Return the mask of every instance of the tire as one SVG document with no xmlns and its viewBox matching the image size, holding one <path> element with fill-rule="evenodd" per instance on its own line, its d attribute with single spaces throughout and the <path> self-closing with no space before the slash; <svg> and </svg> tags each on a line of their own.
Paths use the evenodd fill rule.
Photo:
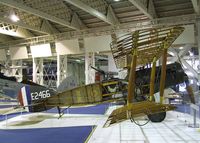
<svg viewBox="0 0 200 143">
<path fill-rule="evenodd" d="M 152 114 L 148 115 L 149 120 L 152 122 L 158 122 L 156 123 L 161 122 L 164 120 L 166 116 L 166 112 L 162 112 L 160 113 Z"/>
</svg>

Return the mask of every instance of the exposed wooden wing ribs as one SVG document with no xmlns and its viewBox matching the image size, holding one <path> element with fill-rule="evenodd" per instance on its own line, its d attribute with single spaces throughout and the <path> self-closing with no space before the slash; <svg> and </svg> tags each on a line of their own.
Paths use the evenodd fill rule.
<svg viewBox="0 0 200 143">
<path fill-rule="evenodd" d="M 142 101 L 144 102 L 139 102 L 132 104 L 130 105 L 132 106 L 127 106 L 127 105 L 123 107 L 117 109 L 113 111 L 111 115 L 109 117 L 104 125 L 104 127 L 110 127 L 108 126 L 112 125 L 116 123 L 119 123 L 128 119 L 142 116 L 147 115 L 149 115 L 157 113 L 165 112 L 170 110 L 174 110 L 175 108 L 174 106 L 170 105 L 166 105 L 158 103 L 147 101 Z"/>
<path fill-rule="evenodd" d="M 138 52 L 137 65 L 144 65 L 144 64 L 152 62 L 154 57 L 158 58 L 161 57 L 164 47 L 164 43 L 168 43 L 165 47 L 165 48 L 169 48 L 179 35 L 183 32 L 184 28 L 182 27 L 171 27 L 169 28 L 151 29 L 135 31 L 134 33 L 128 34 L 121 37 L 117 39 L 117 43 L 115 40 L 111 44 L 111 48 L 114 59 L 116 64 L 118 68 L 123 68 L 129 66 L 130 64 L 131 59 L 132 55 L 132 49 L 136 47 Z M 137 37 L 135 33 L 140 33 Z"/>
<path fill-rule="evenodd" d="M 111 43 L 111 48 L 115 62 L 118 68 L 122 68 L 130 66 L 129 82 L 128 91 L 127 105 L 118 109 L 114 110 L 108 119 L 104 126 L 105 127 L 121 122 L 130 118 L 133 122 L 135 117 L 139 117 L 141 116 L 148 115 L 149 119 L 154 119 L 154 114 L 162 114 L 162 118 L 158 119 L 161 121 L 165 118 L 166 113 L 165 112 L 170 110 L 174 110 L 176 108 L 172 105 L 162 104 L 164 88 L 165 79 L 166 67 L 166 60 L 163 60 L 161 76 L 162 86 L 160 86 L 160 97 L 161 95 L 160 103 L 157 103 L 148 101 L 138 102 L 132 103 L 134 96 L 135 92 L 135 69 L 137 65 L 144 65 L 148 63 L 152 63 L 154 60 L 154 69 L 155 71 L 155 61 L 163 55 L 163 57 L 167 57 L 167 50 L 176 39 L 180 35 L 184 29 L 183 27 L 175 27 L 171 28 L 152 29 L 144 30 L 140 30 L 128 35 L 123 36 L 116 41 L 116 40 Z M 150 88 L 154 90 L 154 85 Z M 153 79 L 154 72 L 151 78 Z M 152 83 L 154 84 L 154 79 Z M 151 91 L 153 93 L 155 92 Z"/>
</svg>

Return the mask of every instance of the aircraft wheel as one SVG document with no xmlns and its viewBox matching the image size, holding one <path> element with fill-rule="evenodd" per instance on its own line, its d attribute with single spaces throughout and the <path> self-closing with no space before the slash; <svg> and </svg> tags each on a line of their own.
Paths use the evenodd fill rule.
<svg viewBox="0 0 200 143">
<path fill-rule="evenodd" d="M 166 112 L 162 112 L 160 113 L 152 114 L 148 115 L 149 120 L 152 122 L 161 122 L 165 119 L 166 115 Z"/>
</svg>

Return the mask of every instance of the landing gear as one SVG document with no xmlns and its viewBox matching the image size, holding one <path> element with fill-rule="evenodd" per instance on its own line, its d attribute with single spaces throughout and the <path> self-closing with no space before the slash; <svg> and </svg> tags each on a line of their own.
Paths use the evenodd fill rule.
<svg viewBox="0 0 200 143">
<path fill-rule="evenodd" d="M 162 112 L 160 113 L 152 114 L 148 115 L 149 120 L 152 122 L 161 122 L 165 119 L 166 115 L 166 112 Z"/>
<path fill-rule="evenodd" d="M 71 105 L 61 111 L 61 109 L 58 105 L 57 108 L 59 116 L 58 119 L 59 119 L 63 116 L 65 112 L 63 112 L 71 107 Z"/>
</svg>

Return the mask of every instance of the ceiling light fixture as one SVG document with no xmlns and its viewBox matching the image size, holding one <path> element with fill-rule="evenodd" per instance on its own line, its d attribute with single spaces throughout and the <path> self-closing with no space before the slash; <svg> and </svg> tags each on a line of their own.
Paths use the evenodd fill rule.
<svg viewBox="0 0 200 143">
<path fill-rule="evenodd" d="M 194 53 L 190 51 L 188 51 L 190 56 L 194 56 Z"/>
<path fill-rule="evenodd" d="M 20 20 L 18 16 L 14 13 L 10 15 L 10 19 L 14 22 L 18 22 Z"/>
<path fill-rule="evenodd" d="M 79 59 L 74 60 L 79 63 L 82 61 Z"/>
<path fill-rule="evenodd" d="M 121 1 L 119 0 L 113 0 L 116 2 Z"/>
</svg>

